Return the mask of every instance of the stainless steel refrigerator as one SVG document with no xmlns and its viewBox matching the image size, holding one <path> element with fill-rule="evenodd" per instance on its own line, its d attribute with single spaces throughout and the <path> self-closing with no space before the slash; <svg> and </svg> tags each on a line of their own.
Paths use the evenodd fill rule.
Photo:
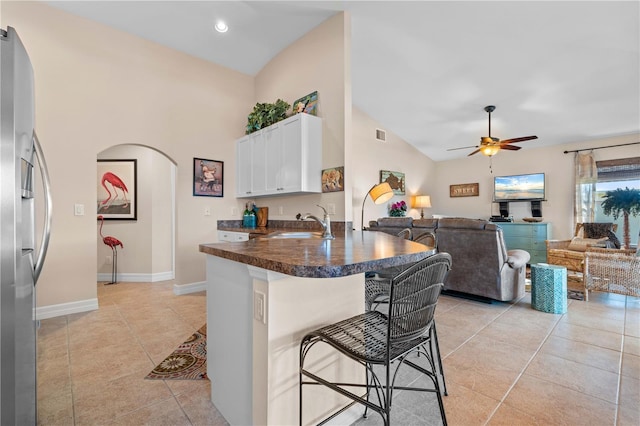
<svg viewBox="0 0 640 426">
<path fill-rule="evenodd" d="M 43 266 L 49 240 L 51 220 L 51 200 L 48 175 L 41 148 L 35 133 L 34 79 L 32 66 L 26 51 L 15 30 L 9 26 L 6 31 L 0 29 L 0 277 L 0 425 L 23 425 L 36 424 L 36 347 L 35 286 Z M 35 216 L 36 199 L 44 205 L 44 223 L 42 236 L 36 237 Z M 35 193 L 36 180 L 42 181 L 43 192 L 41 196 Z M 37 163 L 40 179 L 36 179 L 34 167 Z"/>
</svg>

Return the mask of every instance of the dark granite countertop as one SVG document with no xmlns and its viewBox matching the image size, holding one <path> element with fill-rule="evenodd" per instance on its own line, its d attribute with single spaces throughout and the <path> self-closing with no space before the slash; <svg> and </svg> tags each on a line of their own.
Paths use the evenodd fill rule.
<svg viewBox="0 0 640 426">
<path fill-rule="evenodd" d="M 312 239 L 291 239 L 255 238 L 245 242 L 230 242 L 199 245 L 199 251 L 203 253 L 274 271 L 293 276 L 317 278 L 325 278 L 345 276 L 415 262 L 430 256 L 435 252 L 434 248 L 379 232 L 359 231 L 333 231 L 336 238 L 332 240 Z"/>
</svg>

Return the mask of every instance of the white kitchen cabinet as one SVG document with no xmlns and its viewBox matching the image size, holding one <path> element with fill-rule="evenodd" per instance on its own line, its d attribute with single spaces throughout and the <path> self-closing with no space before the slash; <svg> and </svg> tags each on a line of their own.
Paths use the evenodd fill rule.
<svg viewBox="0 0 640 426">
<path fill-rule="evenodd" d="M 297 114 L 280 122 L 237 140 L 237 198 L 244 198 L 288 194 L 321 193 L 322 147 L 322 119 L 306 114 Z"/>
<path fill-rule="evenodd" d="M 228 242 L 240 242 L 249 240 L 249 233 L 231 231 L 227 231 L 219 230 L 218 233 L 218 241 L 223 242 L 221 241 Z"/>
<path fill-rule="evenodd" d="M 252 161 L 252 148 L 253 138 L 249 135 L 238 140 L 236 144 L 237 159 L 236 180 L 236 193 L 237 197 L 246 196 L 251 196 L 252 186 L 252 167 L 248 163 Z"/>
<path fill-rule="evenodd" d="M 281 161 L 283 140 L 282 129 L 281 123 L 277 123 L 264 130 L 264 139 L 266 151 L 264 160 L 265 164 L 264 170 L 265 194 L 272 194 L 277 192 L 281 186 L 278 179 L 278 173 Z"/>
</svg>

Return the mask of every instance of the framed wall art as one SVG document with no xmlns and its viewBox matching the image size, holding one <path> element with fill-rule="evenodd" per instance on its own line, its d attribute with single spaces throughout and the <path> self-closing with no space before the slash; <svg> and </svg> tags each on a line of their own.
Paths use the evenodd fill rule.
<svg viewBox="0 0 640 426">
<path fill-rule="evenodd" d="M 100 160 L 97 160 L 97 214 L 103 216 L 105 220 L 137 220 L 137 159 Z"/>
<path fill-rule="evenodd" d="M 292 108 L 293 114 L 295 114 L 303 112 L 312 115 L 317 115 L 318 92 L 316 91 L 295 101 Z"/>
<path fill-rule="evenodd" d="M 221 161 L 211 160 L 199 158 L 194 158 L 193 167 L 193 196 L 223 197 L 223 181 L 224 175 L 223 170 L 224 163 Z"/>
<path fill-rule="evenodd" d="M 450 185 L 450 197 L 460 197 L 479 196 L 479 183 L 468 183 L 466 184 L 460 184 Z"/>
<path fill-rule="evenodd" d="M 380 173 L 380 183 L 387 182 L 392 188 L 395 195 L 405 195 L 405 174 L 400 172 L 396 172 L 381 170 Z"/>
<path fill-rule="evenodd" d="M 337 167 L 326 169 L 322 171 L 322 191 L 323 193 L 344 191 L 344 167 Z"/>
</svg>

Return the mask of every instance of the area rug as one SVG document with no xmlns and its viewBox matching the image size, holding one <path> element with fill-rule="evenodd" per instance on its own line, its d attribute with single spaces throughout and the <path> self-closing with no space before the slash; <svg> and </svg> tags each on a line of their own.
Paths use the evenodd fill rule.
<svg viewBox="0 0 640 426">
<path fill-rule="evenodd" d="M 173 353 L 166 358 L 147 375 L 144 379 L 177 380 L 201 380 L 208 379 L 206 372 L 206 324 L 205 324 L 176 349 Z"/>
</svg>

